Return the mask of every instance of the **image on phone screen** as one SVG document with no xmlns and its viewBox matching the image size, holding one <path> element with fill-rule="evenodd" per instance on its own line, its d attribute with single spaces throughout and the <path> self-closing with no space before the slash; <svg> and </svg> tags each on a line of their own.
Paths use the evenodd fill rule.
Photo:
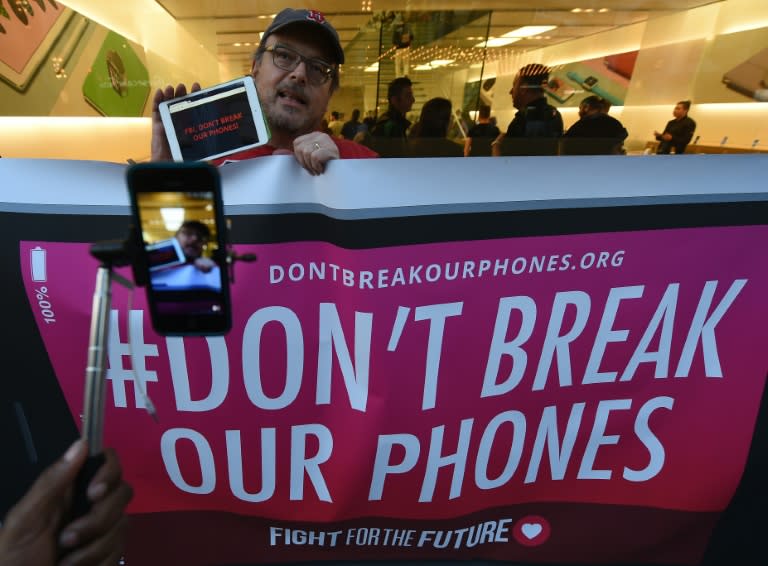
<svg viewBox="0 0 768 566">
<path fill-rule="evenodd" d="M 154 191 L 144 190 L 135 194 L 138 217 L 148 273 L 148 299 L 154 323 L 159 324 L 158 331 L 179 332 L 215 329 L 222 321 L 217 322 L 217 318 L 226 318 L 228 299 L 224 289 L 226 282 L 226 267 L 223 263 L 221 224 L 217 221 L 215 192 L 211 191 L 160 190 Z"/>
</svg>

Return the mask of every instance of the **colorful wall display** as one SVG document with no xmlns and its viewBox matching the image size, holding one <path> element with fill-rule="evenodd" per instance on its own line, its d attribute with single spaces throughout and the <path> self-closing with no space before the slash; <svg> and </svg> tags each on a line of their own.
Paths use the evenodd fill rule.
<svg viewBox="0 0 768 566">
<path fill-rule="evenodd" d="M 146 67 L 144 49 L 116 33 L 56 3 L 39 3 L 25 2 L 14 4 L 22 7 L 14 12 L 0 11 L 0 23 L 5 31 L 0 31 L 0 101 L 4 115 L 56 115 L 136 117 L 145 115 L 151 84 L 149 72 Z"/>
</svg>

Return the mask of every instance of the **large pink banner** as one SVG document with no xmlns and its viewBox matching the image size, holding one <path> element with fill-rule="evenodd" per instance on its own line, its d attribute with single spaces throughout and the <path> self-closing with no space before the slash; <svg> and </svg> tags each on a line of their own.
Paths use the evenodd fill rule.
<svg viewBox="0 0 768 566">
<path fill-rule="evenodd" d="M 234 329 L 224 338 L 162 338 L 151 331 L 143 292 L 114 287 L 105 441 L 118 449 L 136 495 L 129 512 L 145 518 L 166 512 L 194 533 L 193 517 L 226 533 L 250 533 L 247 539 L 218 547 L 215 559 L 238 561 L 392 557 L 397 559 L 475 557 L 541 562 L 698 563 L 718 515 L 730 502 L 743 472 L 766 379 L 768 296 L 768 226 L 743 226 L 497 239 L 352 250 L 321 242 L 236 246 L 239 253 L 257 253 L 258 263 L 239 266 L 233 291 Z M 95 266 L 86 244 L 23 241 L 19 248 L 26 289 L 44 343 L 73 416 L 80 415 Z M 214 560 L 189 541 L 189 564 Z M 157 422 L 146 412 L 147 396 L 157 411 Z M 139 539 L 133 554 L 142 557 Z"/>
</svg>

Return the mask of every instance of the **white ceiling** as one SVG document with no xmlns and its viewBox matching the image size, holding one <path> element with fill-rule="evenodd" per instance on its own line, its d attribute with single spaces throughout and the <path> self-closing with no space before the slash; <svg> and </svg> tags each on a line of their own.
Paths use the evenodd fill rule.
<svg viewBox="0 0 768 566">
<path fill-rule="evenodd" d="M 477 37 L 499 36 L 515 28 L 527 25 L 557 25 L 556 29 L 537 38 L 529 38 L 502 49 L 518 51 L 533 49 L 567 41 L 674 12 L 712 3 L 721 0 L 537 0 L 387 0 L 317 0 L 313 3 L 295 3 L 291 7 L 306 7 L 322 11 L 339 33 L 345 51 L 346 63 L 342 71 L 342 85 L 363 81 L 362 68 L 376 61 L 379 55 L 392 47 L 391 27 L 385 26 L 383 34 L 375 21 L 390 12 L 401 12 L 413 25 L 414 41 L 411 48 L 420 47 L 426 58 L 428 47 L 451 48 L 482 57 L 482 49 L 472 49 L 479 42 Z M 218 59 L 239 72 L 246 73 L 250 66 L 250 58 L 261 33 L 269 24 L 273 15 L 288 5 L 282 0 L 155 0 L 177 20 L 197 26 L 206 21 L 215 32 Z M 440 11 L 449 12 L 440 16 L 433 14 Z M 580 13 L 571 12 L 575 8 L 582 8 Z"/>
</svg>

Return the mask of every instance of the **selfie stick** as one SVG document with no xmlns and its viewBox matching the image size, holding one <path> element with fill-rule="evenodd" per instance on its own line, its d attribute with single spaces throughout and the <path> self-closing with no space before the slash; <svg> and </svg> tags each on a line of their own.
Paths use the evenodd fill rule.
<svg viewBox="0 0 768 566">
<path fill-rule="evenodd" d="M 87 364 L 85 378 L 85 392 L 83 414 L 83 436 L 88 442 L 89 455 L 94 456 L 102 451 L 103 441 L 103 427 L 104 395 L 106 368 L 106 346 L 108 342 L 109 316 L 111 305 L 111 287 L 112 271 L 111 266 L 102 264 L 98 269 L 96 277 L 96 285 L 93 298 Z"/>
<path fill-rule="evenodd" d="M 113 267 L 131 264 L 131 254 L 125 241 L 96 243 L 91 246 L 91 255 L 100 260 L 101 264 L 98 268 L 92 306 L 92 312 L 85 380 L 82 437 L 87 440 L 88 450 L 88 459 L 77 477 L 73 507 L 74 516 L 80 516 L 86 513 L 90 507 L 86 493 L 89 482 L 104 462 L 103 445 L 104 406 L 106 376 L 106 360 L 109 332 L 112 279 L 119 279 L 121 283 L 133 287 L 131 283 L 113 272 Z"/>
</svg>

